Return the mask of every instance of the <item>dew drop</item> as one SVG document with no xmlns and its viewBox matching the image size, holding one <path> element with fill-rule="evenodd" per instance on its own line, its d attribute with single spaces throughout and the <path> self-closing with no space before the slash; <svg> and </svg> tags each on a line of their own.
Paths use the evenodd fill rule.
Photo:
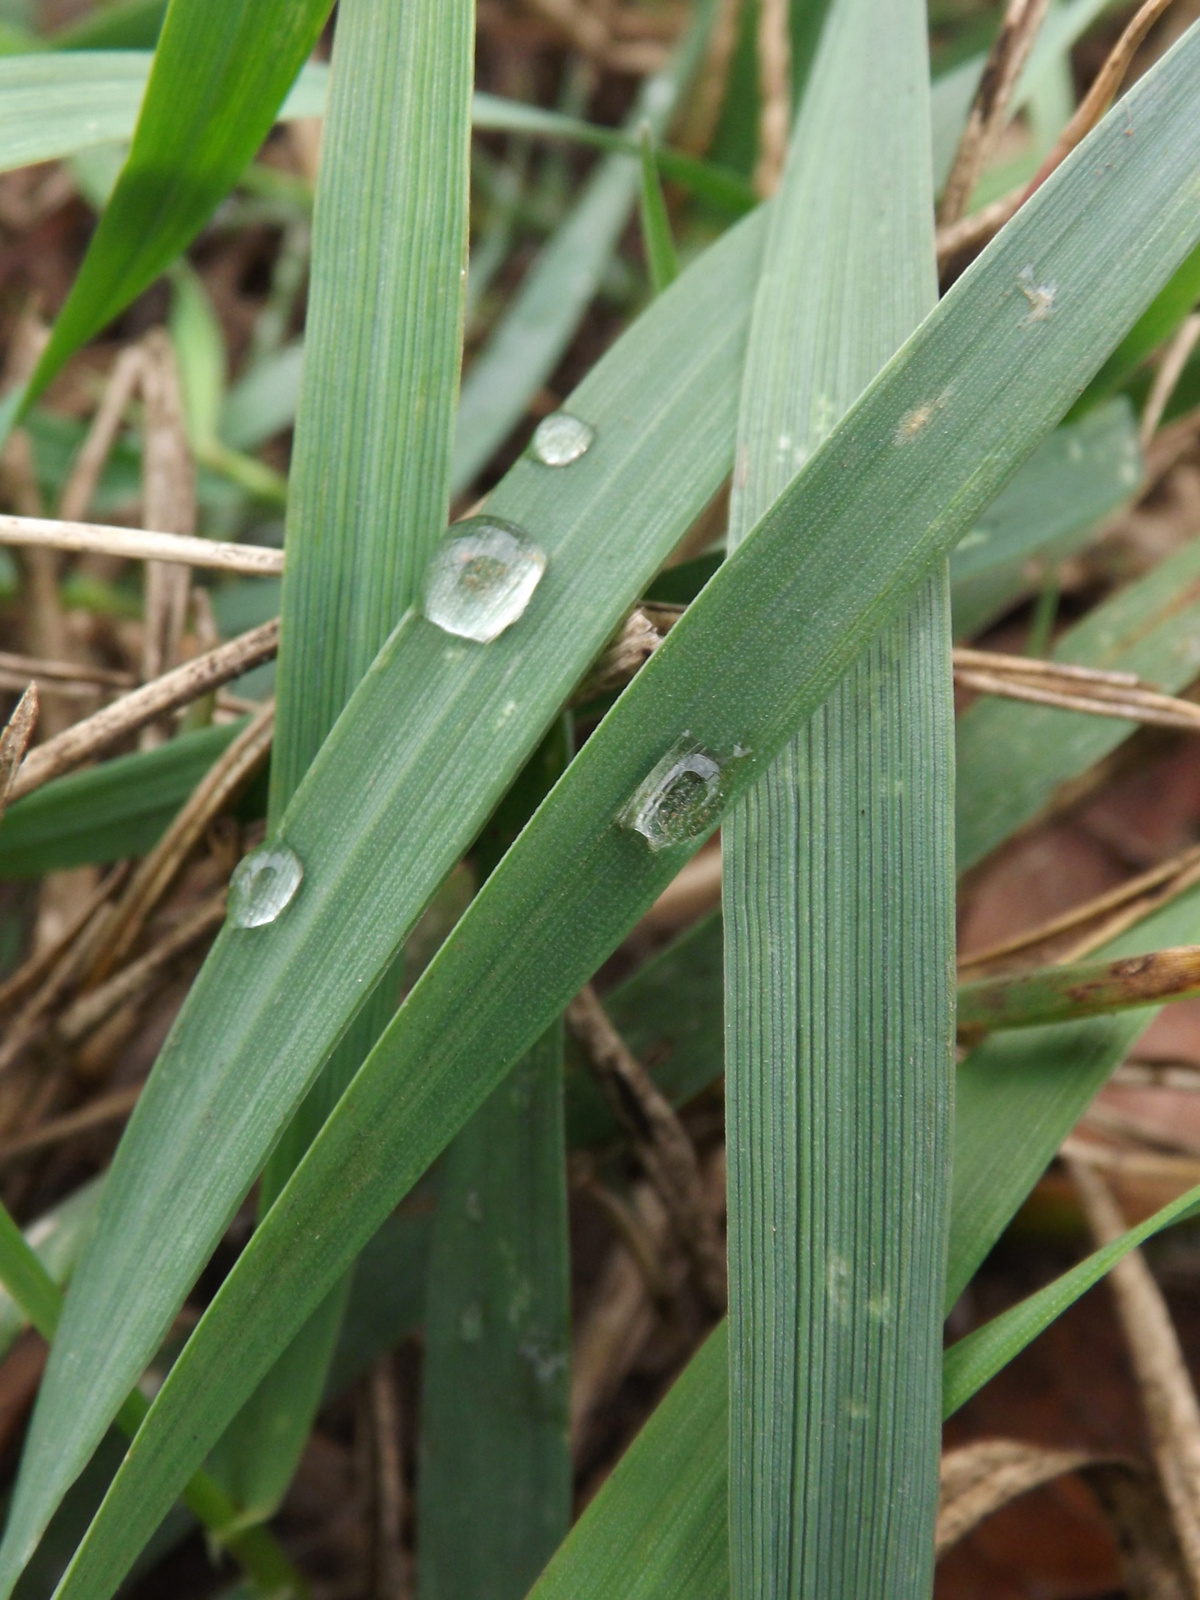
<svg viewBox="0 0 1200 1600">
<path fill-rule="evenodd" d="M 587 423 L 565 412 L 558 412 L 547 416 L 538 424 L 530 443 L 530 454 L 544 466 L 561 467 L 572 464 L 586 454 L 595 440 L 595 430 Z"/>
<path fill-rule="evenodd" d="M 483 643 L 490 642 L 521 617 L 544 572 L 547 559 L 544 552 L 525 537 L 521 529 L 495 518 L 480 516 L 456 524 L 431 561 L 426 582 L 424 612 L 427 619 L 452 635 Z"/>
<path fill-rule="evenodd" d="M 621 815 L 621 823 L 644 836 L 654 851 L 685 842 L 706 832 L 717 812 L 721 797 L 722 766 L 716 758 L 685 735 L 648 774 Z"/>
<path fill-rule="evenodd" d="M 298 856 L 287 846 L 277 843 L 261 848 L 244 857 L 235 870 L 230 881 L 228 905 L 228 919 L 232 927 L 247 929 L 268 925 L 275 921 L 296 896 L 304 875 L 303 866 Z"/>
</svg>

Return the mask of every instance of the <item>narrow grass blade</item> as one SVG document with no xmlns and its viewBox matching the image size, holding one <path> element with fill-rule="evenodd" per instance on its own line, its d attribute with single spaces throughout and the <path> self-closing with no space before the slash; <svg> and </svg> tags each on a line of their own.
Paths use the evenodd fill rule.
<svg viewBox="0 0 1200 1600">
<path fill-rule="evenodd" d="M 1113 962 L 1082 962 L 959 985 L 957 1019 L 960 1036 L 1044 1025 L 1191 998 L 1200 993 L 1200 950 L 1187 946 L 1151 952 Z"/>
<path fill-rule="evenodd" d="M 726 1514 L 728 1425 L 725 1401 L 728 1358 L 726 1325 L 722 1323 L 685 1369 L 584 1514 L 532 1592 L 529 1600 L 725 1600 L 730 1592 Z"/>
<path fill-rule="evenodd" d="M 265 0 L 249 9 L 238 0 L 173 0 L 163 27 L 126 166 L 89 247 L 87 256 L 24 396 L 23 406 L 36 397 L 68 358 L 155 279 L 196 235 L 262 142 L 324 25 L 330 0 Z"/>
<path fill-rule="evenodd" d="M 568 1437 L 569 1276 L 562 1105 L 562 1028 L 559 1022 L 523 1059 L 474 1116 L 451 1146 L 441 1178 L 430 1265 L 421 1415 L 418 1542 L 419 1592 L 423 1600 L 521 1600 L 563 1537 L 570 1522 L 571 1476 Z"/>
<path fill-rule="evenodd" d="M 929 1589 L 937 1498 L 941 1312 L 948 1169 L 954 876 L 951 849 L 953 762 L 948 591 L 944 564 L 871 646 L 725 826 L 724 857 L 730 1308 L 730 1529 L 732 1593 L 741 1600 L 817 1593 L 900 1599 Z M 745 370 L 730 531 L 732 549 L 937 300 L 924 5 L 834 0 L 801 109 L 768 236 Z"/>
<path fill-rule="evenodd" d="M 735 802 L 972 523 L 1200 236 L 1194 189 L 1200 130 L 1187 112 L 1200 80 L 1200 28 L 1191 30 L 1043 188 L 925 321 L 675 628 L 580 753 L 418 983 L 222 1287 L 173 1370 L 66 1579 L 61 1598 L 108 1593 L 164 1511 L 177 1484 L 395 1204 Z M 416 618 L 397 630 L 327 742 L 284 820 L 309 884 L 264 942 L 237 942 L 239 977 L 272 1004 L 261 966 L 299 935 L 319 903 L 323 940 L 343 948 L 352 979 L 371 916 L 382 913 L 383 868 L 413 859 L 368 816 L 377 802 L 395 823 L 397 787 L 381 765 L 398 686 L 413 694 L 409 669 L 390 677 L 407 641 L 436 631 Z M 56 1342 L 60 1362 L 82 1336 L 94 1352 L 100 1309 L 136 1281 L 143 1306 L 155 1293 L 157 1315 L 177 1301 L 157 1281 L 171 1261 L 131 1219 L 143 1213 L 176 1239 L 175 1189 L 154 1187 L 121 1215 L 119 1237 L 99 1247 L 118 1167 L 114 1164 L 97 1235 L 67 1303 L 79 1330 Z M 137 1348 L 138 1334 L 121 1338 L 46 1403 L 23 1503 L 7 1537 L 6 1584 L 72 1468 L 64 1449 L 80 1435 L 82 1411 L 104 1414 L 104 1391 Z M 680 841 L 657 850 L 622 815 L 652 822 L 644 806 L 664 775 L 660 764 L 681 738 L 723 757 L 719 793 L 683 815 Z M 518 628 L 468 658 L 485 661 L 501 707 L 522 636 L 543 643 L 563 608 L 564 552 L 560 545 Z M 334 817 L 360 841 L 351 919 L 336 926 Z M 1032 256 L 1060 299 L 1060 317 L 1031 322 L 1021 274 Z M 273 1054 L 260 1061 L 256 1129 L 268 1126 L 288 1072 Z M 207 1183 L 216 1216 L 237 1182 L 208 1163 Z M 689 272 L 655 306 L 642 331 L 654 321 L 696 277 Z M 198 1249 L 213 1239 L 211 1215 L 187 1223 Z M 234 1135 L 245 1172 L 247 1114 L 240 1108 Z M 208 1116 L 220 1116 L 220 1079 L 203 1098 Z M 441 762 L 434 781 L 460 783 L 454 763 Z M 1126 112 L 1140 120 L 1142 141 L 1124 138 Z M 207 970 L 215 972 L 233 943 L 226 934 Z M 136 1266 L 115 1254 L 136 1238 Z M 1086 325 L 1067 314 L 1072 304 L 1087 306 Z M 303 1084 L 293 1066 L 286 1103 Z M 622 526 L 606 501 L 606 529 Z M 584 614 L 565 618 L 577 638 Z M 289 987 L 293 1009 L 310 997 Z"/>
<path fill-rule="evenodd" d="M 0 879 L 31 878 L 85 864 L 110 862 L 147 853 L 215 760 L 245 726 L 244 718 L 233 723 L 185 733 L 157 749 L 119 757 L 98 766 L 58 779 L 13 805 L 0 824 Z"/>
<path fill-rule="evenodd" d="M 1076 413 L 1083 413 L 1125 384 L 1151 353 L 1167 340 L 1200 299 L 1200 249 L 1196 249 L 1185 261 L 1102 367 L 1074 408 Z"/>
<path fill-rule="evenodd" d="M 512 303 L 467 372 L 460 397 L 457 438 L 452 473 L 453 493 L 464 491 L 521 419 L 530 398 L 549 378 L 577 330 L 637 199 L 640 166 L 634 156 L 607 156 L 589 179 L 577 204 L 528 273 Z M 716 10 L 716 0 L 703 0 L 684 41 L 667 67 L 644 84 L 625 130 L 635 136 L 644 122 L 658 138 L 664 131 L 701 57 Z"/>
<path fill-rule="evenodd" d="M 1200 1186 L 1195 1187 L 1091 1255 L 1049 1285 L 952 1345 L 945 1355 L 943 1415 L 949 1417 L 1072 1304 L 1099 1281 L 1126 1255 L 1163 1229 L 1188 1218 L 1200 1207 Z"/>
<path fill-rule="evenodd" d="M 156 45 L 167 9 L 167 0 L 116 0 L 59 29 L 45 42 L 53 48 L 62 51 L 106 51 L 144 49 L 151 50 Z"/>
<path fill-rule="evenodd" d="M 419 1452 L 417 1541 L 421 1600 L 521 1600 L 570 1526 L 572 1475 L 568 1434 L 570 1281 L 563 1099 L 563 1025 L 559 1018 L 486 1100 L 448 1149 L 441 1167 L 427 1290 Z M 566 766 L 573 731 L 565 716 L 559 719 L 491 818 L 473 852 L 476 872 L 486 878 Z"/>
<path fill-rule="evenodd" d="M 531 605 L 536 624 L 511 630 L 485 649 L 452 639 L 414 613 L 403 620 L 354 698 L 374 709 L 340 721 L 355 739 L 328 741 L 300 792 L 336 781 L 326 800 L 290 807 L 284 831 L 305 865 L 305 887 L 278 923 L 252 934 L 228 929 L 219 937 L 148 1083 L 113 1165 L 94 1242 L 77 1273 L 40 1395 L 23 1474 L 31 1526 L 60 1498 L 153 1350 L 296 1106 L 448 872 L 463 855 L 627 609 L 714 494 L 730 466 L 746 311 L 757 270 L 762 224 L 751 216 L 658 300 L 567 401 L 570 411 L 597 429 L 593 448 L 568 470 L 522 459 L 491 497 L 489 510 L 524 529 L 548 554 L 547 570 Z M 136 1322 L 123 1326 L 117 1311 L 139 1282 Z M 67 1352 L 80 1339 L 88 1377 L 76 1380 Z M 454 786 L 454 809 L 429 804 L 447 782 Z M 94 1342 L 97 1327 L 117 1336 L 103 1351 Z M 554 1020 L 550 1012 L 522 1051 Z"/>
<path fill-rule="evenodd" d="M 957 737 L 960 778 L 957 809 L 957 854 L 959 871 L 965 871 L 1052 804 L 1057 794 L 1136 731 L 1132 723 L 991 699 L 972 707 L 958 722 Z M 1196 631 L 1200 621 L 1200 548 L 1189 545 L 1170 556 L 1144 577 L 1117 592 L 1062 637 L 1050 653 L 1051 659 L 1109 670 L 1130 671 L 1174 695 L 1197 677 Z"/>
<path fill-rule="evenodd" d="M 639 208 L 643 243 L 646 253 L 651 285 L 655 293 L 661 293 L 678 276 L 679 265 L 661 181 L 653 136 L 647 124 L 642 128 L 640 147 L 642 181 Z"/>
<path fill-rule="evenodd" d="M 312 280 L 307 319 L 307 369 L 299 408 L 290 483 L 269 823 L 272 832 L 327 733 L 393 627 L 417 598 L 422 576 L 448 516 L 450 464 L 463 328 L 474 0 L 343 0 L 339 12 L 313 228 Z M 222 1446 L 223 1459 L 233 1466 L 246 1514 L 264 1518 L 275 1510 L 294 1471 L 321 1397 L 345 1298 L 335 1292 L 256 1395 Z M 260 1191 L 260 1212 L 267 1211 L 302 1153 L 394 1011 L 399 975 L 385 978 L 339 1046 L 267 1166 Z"/>
<path fill-rule="evenodd" d="M 69 1277 L 93 1225 L 103 1180 L 96 1179 L 70 1194 L 51 1210 L 39 1218 L 24 1231 L 25 1241 L 40 1261 L 44 1274 L 61 1290 Z M 17 1298 L 5 1291 L 0 1291 L 0 1358 L 6 1355 L 19 1334 L 31 1319 L 22 1308 L 26 1297 Z"/>
</svg>

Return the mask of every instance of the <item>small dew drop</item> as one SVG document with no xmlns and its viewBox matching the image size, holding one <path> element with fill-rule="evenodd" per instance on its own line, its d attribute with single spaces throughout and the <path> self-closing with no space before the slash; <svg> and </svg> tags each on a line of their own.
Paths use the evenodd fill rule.
<svg viewBox="0 0 1200 1600">
<path fill-rule="evenodd" d="M 685 842 L 704 833 L 714 819 L 720 803 L 722 768 L 717 759 L 685 735 L 648 774 L 621 815 L 622 823 L 643 836 L 654 851 Z"/>
<path fill-rule="evenodd" d="M 1054 311 L 1057 292 L 1057 287 L 1055 283 L 1037 284 L 1033 266 L 1028 264 L 1019 275 L 1019 284 L 1021 292 L 1029 304 L 1030 310 L 1021 323 L 1023 327 L 1049 320 Z"/>
<path fill-rule="evenodd" d="M 269 925 L 275 921 L 296 896 L 304 875 L 303 865 L 297 855 L 287 846 L 278 843 L 261 848 L 242 859 L 229 882 L 228 919 L 232 927 L 248 929 Z"/>
<path fill-rule="evenodd" d="M 596 437 L 595 430 L 587 423 L 565 412 L 558 412 L 547 416 L 539 423 L 531 439 L 530 452 L 534 459 L 549 467 L 563 467 L 571 464 L 583 457 L 591 447 Z"/>
<path fill-rule="evenodd" d="M 428 620 L 453 635 L 483 643 L 491 642 L 521 617 L 546 568 L 546 553 L 526 538 L 518 527 L 495 518 L 480 516 L 456 524 L 431 561 L 426 582 L 424 612 Z"/>
</svg>

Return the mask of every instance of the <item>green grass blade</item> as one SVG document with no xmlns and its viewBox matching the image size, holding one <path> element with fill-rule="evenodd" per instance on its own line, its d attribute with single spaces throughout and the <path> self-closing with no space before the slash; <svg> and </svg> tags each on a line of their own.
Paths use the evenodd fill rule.
<svg viewBox="0 0 1200 1600">
<path fill-rule="evenodd" d="M 678 275 L 679 264 L 661 180 L 653 135 L 648 125 L 644 125 L 641 132 L 640 150 L 642 179 L 639 209 L 642 235 L 652 288 L 655 294 L 662 293 Z"/>
<path fill-rule="evenodd" d="M 527 274 L 518 293 L 464 377 L 451 485 L 455 493 L 465 490 L 524 415 L 529 400 L 548 379 L 570 343 L 596 290 L 637 198 L 640 166 L 633 156 L 608 156 L 590 177 L 577 204 Z M 625 131 L 634 136 L 645 122 L 657 138 L 666 127 L 700 59 L 716 12 L 715 0 L 703 0 L 686 37 L 667 66 L 643 85 Z"/>
<path fill-rule="evenodd" d="M 10 807 L 0 825 L 0 879 L 28 878 L 89 863 L 104 863 L 146 853 L 223 750 L 245 726 L 245 720 L 182 734 L 159 748 L 118 758 L 57 780 Z"/>
<path fill-rule="evenodd" d="M 162 1514 L 177 1484 L 386 1215 L 700 843 L 806 719 L 1049 428 L 1200 235 L 1194 185 L 1200 134 L 1189 108 L 1200 80 L 1200 29 L 1191 30 L 1042 189 L 901 350 L 669 636 L 586 745 L 426 971 L 223 1285 L 164 1386 L 65 1582 L 61 1600 L 108 1593 Z M 342 948 L 342 929 L 331 925 L 331 816 L 362 841 L 372 873 L 358 881 L 351 927 L 359 947 L 398 849 L 347 807 L 395 806 L 396 787 L 382 770 L 381 730 L 395 726 L 394 698 L 412 679 L 389 677 L 406 639 L 435 631 L 416 618 L 399 629 L 343 715 L 288 812 L 285 828 L 309 870 L 309 885 L 258 948 L 288 945 L 320 902 L 323 938 Z M 656 852 L 618 820 L 642 783 L 687 729 L 689 741 L 726 757 L 724 790 L 684 831 L 685 840 Z M 49 1500 L 47 1467 L 67 1480 L 58 1453 L 128 1352 L 108 1350 L 53 1396 L 66 1425 L 41 1424 L 37 1468 L 7 1546 L 8 1583 Z M 93 1351 L 105 1300 L 155 1294 L 164 1253 L 139 1229 L 135 1268 L 93 1245 L 71 1292 L 81 1340 Z M 554 555 L 518 629 L 482 650 L 501 707 L 522 634 L 543 639 L 564 606 Z M 1032 256 L 1060 299 L 1059 317 L 1031 322 L 1021 274 Z M 275 1058 L 260 1063 L 258 1123 L 279 1093 Z M 173 1233 L 174 1192 L 150 1197 L 156 1230 Z M 242 939 L 238 971 L 261 992 L 261 957 Z M 690 273 L 655 304 L 644 331 L 698 275 Z M 170 1108 L 142 1098 L 142 1133 Z M 429 781 L 458 783 L 457 769 L 442 764 Z M 1126 113 L 1143 129 L 1142 141 L 1125 139 Z M 117 1207 L 123 1249 L 135 1235 Z M 566 620 L 577 637 L 586 617 L 572 610 Z M 56 1356 L 70 1357 L 65 1318 Z M 119 1171 L 114 1163 L 97 1239 Z M 933 410 L 914 435 L 914 412 Z M 622 524 L 607 506 L 609 537 Z M 368 772 L 379 792 L 361 794 Z M 204 1104 L 219 1114 L 220 1090 Z"/>
<path fill-rule="evenodd" d="M 958 867 L 964 872 L 1051 805 L 1058 794 L 1137 730 L 1134 723 L 989 699 L 974 706 L 958 721 L 957 736 L 960 778 L 957 811 Z M 1051 659 L 1109 670 L 1131 671 L 1175 694 L 1197 678 L 1196 630 L 1200 622 L 1200 548 L 1189 545 L 1171 555 L 1144 577 L 1122 589 L 1063 636 L 1050 654 Z"/>
<path fill-rule="evenodd" d="M 418 1484 L 418 1591 L 423 1600 L 521 1600 L 565 1534 L 571 1517 L 571 1468 L 568 1435 L 569 1275 L 562 1096 L 562 1025 L 557 1022 L 486 1101 L 450 1147 L 441 1177 L 429 1272 Z"/>
<path fill-rule="evenodd" d="M 42 1389 L 23 1474 L 21 1517 L 36 1527 L 68 1486 L 146 1360 L 314 1076 L 450 869 L 461 858 L 626 610 L 715 493 L 731 463 L 745 317 L 758 264 L 762 225 L 752 216 L 661 297 L 567 402 L 598 429 L 596 444 L 571 470 L 559 472 L 522 459 L 491 497 L 490 510 L 526 529 L 548 553 L 547 573 L 534 599 L 539 625 L 511 630 L 486 649 L 451 640 L 413 613 L 402 623 L 355 697 L 375 709 L 339 723 L 356 740 L 328 742 L 300 793 L 336 779 L 331 808 L 296 831 L 290 812 L 285 831 L 306 865 L 306 885 L 285 916 L 262 935 L 228 930 L 219 937 L 145 1091 L 115 1159 L 94 1243 L 78 1270 Z M 151 1263 L 132 1323 L 121 1323 L 118 1310 Z M 77 1338 L 88 1349 L 86 1381 L 75 1380 L 67 1352 Z M 429 804 L 451 769 L 457 804 L 450 810 Z M 115 1332 L 115 1343 L 99 1351 L 93 1342 L 97 1326 Z M 669 481 L 661 471 L 668 456 L 678 471 Z"/>
<path fill-rule="evenodd" d="M 1187 259 L 1104 364 L 1073 409 L 1081 414 L 1124 385 L 1152 352 L 1167 340 L 1200 299 L 1200 247 Z"/>
<path fill-rule="evenodd" d="M 724 864 L 730 1307 L 730 1539 L 733 1594 L 743 1600 L 796 1595 L 922 1596 L 931 1579 L 939 1449 L 938 1413 L 953 1029 L 952 705 L 945 565 L 887 627 L 724 827 Z M 924 5 L 834 0 L 812 72 L 772 215 L 746 363 L 730 529 L 732 549 L 937 300 Z"/>
<path fill-rule="evenodd" d="M 262 0 L 251 8 L 236 0 L 172 0 L 164 24 L 127 162 L 22 402 L 34 400 L 71 354 L 90 339 L 159 275 L 194 237 L 235 182 L 261 144 L 318 37 L 329 10 L 329 0 Z"/>
<path fill-rule="evenodd" d="M 102 1187 L 102 1178 L 93 1181 L 74 1191 L 25 1230 L 25 1240 L 40 1262 L 45 1275 L 61 1290 L 72 1271 L 92 1227 Z M 6 1355 L 22 1329 L 32 1320 L 13 1296 L 0 1289 L 0 1358 Z"/>
<path fill-rule="evenodd" d="M 312 282 L 307 317 L 307 370 L 301 393 L 290 482 L 269 822 L 272 832 L 332 724 L 397 621 L 415 600 L 430 554 L 446 523 L 463 323 L 474 23 L 474 0 L 343 0 L 339 12 L 313 228 Z M 260 1518 L 273 1514 L 290 1481 L 321 1398 L 345 1299 L 335 1291 L 249 1404 L 222 1445 L 222 1459 L 234 1467 L 245 1512 Z M 308 1096 L 263 1174 L 259 1204 L 265 1214 L 321 1123 L 394 1011 L 399 975 L 384 980 L 326 1066 L 320 1087 Z"/>
<path fill-rule="evenodd" d="M 1188 1218 L 1200 1205 L 1200 1186 L 1195 1187 L 1098 1250 L 1049 1285 L 952 1345 L 945 1355 L 943 1415 L 949 1417 L 1026 1346 L 1131 1251 L 1168 1226 Z"/>
<path fill-rule="evenodd" d="M 563 1092 L 563 1026 L 559 1018 L 486 1100 L 448 1149 L 441 1167 L 427 1290 L 418 1477 L 419 1594 L 426 1600 L 521 1600 L 569 1528 L 573 1477 L 568 1437 L 570 1285 Z M 572 731 L 567 716 L 558 720 L 492 817 L 473 851 L 475 871 L 488 876 L 566 765 Z"/>
<path fill-rule="evenodd" d="M 58 30 L 46 41 L 53 49 L 67 51 L 99 51 L 153 49 L 157 42 L 167 8 L 166 0 L 117 0 Z"/>
</svg>

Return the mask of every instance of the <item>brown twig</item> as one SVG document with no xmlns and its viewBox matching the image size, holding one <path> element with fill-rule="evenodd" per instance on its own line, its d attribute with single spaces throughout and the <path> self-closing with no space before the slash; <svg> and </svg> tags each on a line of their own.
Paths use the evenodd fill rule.
<svg viewBox="0 0 1200 1600">
<path fill-rule="evenodd" d="M 120 1089 L 94 1100 L 78 1110 L 44 1123 L 39 1127 L 0 1144 L 0 1163 L 50 1147 L 76 1135 L 117 1120 L 125 1120 L 135 1107 L 143 1086 L 139 1084 Z"/>
<path fill-rule="evenodd" d="M 12 788 L 12 799 L 19 798 L 96 755 L 109 746 L 169 712 L 176 710 L 273 657 L 278 649 L 279 621 L 273 620 L 193 660 L 125 696 L 31 752 L 19 769 Z"/>
<path fill-rule="evenodd" d="M 56 1031 L 68 1044 L 75 1044 L 123 1006 L 142 999 L 160 974 L 221 925 L 225 915 L 225 894 L 223 890 L 196 910 L 176 928 L 162 938 L 149 952 L 120 971 L 106 983 L 84 994 L 65 1011 L 58 1021 Z"/>
<path fill-rule="evenodd" d="M 160 902 L 212 820 L 234 800 L 266 760 L 270 750 L 274 726 L 274 700 L 262 703 L 249 723 L 209 769 L 169 827 L 136 870 L 113 913 L 99 961 L 89 977 L 94 983 L 115 969 L 133 947 L 152 912 Z"/>
<path fill-rule="evenodd" d="M 0 515 L 0 544 L 112 555 L 123 559 L 175 563 L 253 575 L 279 575 L 283 569 L 283 551 L 271 548 L 238 544 L 157 531 L 131 529 L 83 522 Z"/>
<path fill-rule="evenodd" d="M 67 521 L 77 521 L 85 516 L 114 443 L 126 409 L 140 385 L 144 363 L 144 353 L 139 345 L 122 350 L 113 367 L 88 433 L 74 463 L 59 501 L 58 516 Z"/>
<path fill-rule="evenodd" d="M 963 213 L 982 170 L 991 155 L 1007 120 L 1011 97 L 1045 15 L 1050 0 L 1009 0 L 1000 31 L 989 53 L 938 208 L 937 219 L 941 228 L 957 222 Z"/>
<path fill-rule="evenodd" d="M 769 198 L 778 188 L 786 160 L 791 121 L 791 78 L 790 7 L 787 0 L 759 0 L 757 47 L 761 109 L 759 117 L 759 154 L 754 176 L 755 191 L 762 198 Z"/>
<path fill-rule="evenodd" d="M 44 659 L 0 650 L 0 672 L 29 681 L 38 679 L 58 684 L 75 685 L 92 688 L 128 689 L 136 686 L 138 679 L 131 673 L 88 664 Z"/>
<path fill-rule="evenodd" d="M 0 735 L 0 817 L 3 816 L 16 772 L 26 752 L 36 724 L 39 708 L 37 687 L 30 682 Z"/>
<path fill-rule="evenodd" d="M 675 137 L 679 147 L 693 154 L 702 155 L 707 152 L 717 129 L 726 94 L 730 70 L 738 40 L 741 0 L 721 0 L 712 28 L 707 51 L 683 114 L 682 124 Z"/>
<path fill-rule="evenodd" d="M 566 1023 L 620 1123 L 630 1137 L 640 1161 L 668 1211 L 680 1243 L 694 1267 L 699 1285 L 713 1309 L 723 1310 L 726 1296 L 724 1251 L 716 1223 L 705 1198 L 695 1148 L 671 1106 L 630 1051 L 589 984 L 567 1006 Z"/>
<path fill-rule="evenodd" d="M 957 272 L 994 237 L 1102 118 L 1109 107 L 1144 36 L 1163 13 L 1172 0 L 1147 0 L 1126 28 L 1088 92 L 1030 183 L 1016 188 L 971 216 L 944 216 L 940 210 L 937 248 L 939 267 L 944 280 Z"/>
<path fill-rule="evenodd" d="M 1184 320 L 1168 347 L 1156 373 L 1145 407 L 1139 429 L 1139 444 L 1143 452 L 1148 449 L 1190 356 L 1200 337 L 1200 313 L 1194 313 Z"/>
<path fill-rule="evenodd" d="M 1036 947 L 1097 919 L 1110 912 L 1127 909 L 1131 904 L 1142 906 L 1153 896 L 1153 905 L 1163 903 L 1193 884 L 1200 869 L 1200 846 L 1194 846 L 1119 886 L 1026 931 L 962 958 L 959 972 L 986 966 Z"/>
<path fill-rule="evenodd" d="M 1173 1519 L 1175 1531 L 1194 1593 L 1200 1593 L 1200 1409 L 1166 1304 L 1141 1252 L 1134 1250 L 1114 1266 L 1108 1276 L 1142 1396 L 1152 1450 Z M 1107 1244 L 1125 1232 L 1126 1223 L 1105 1181 L 1087 1164 L 1068 1157 L 1067 1165 L 1098 1246 Z"/>
<path fill-rule="evenodd" d="M 1118 692 L 1103 689 L 1086 692 L 1064 683 L 1040 682 L 1033 679 L 955 668 L 955 679 L 960 686 L 998 697 L 1012 699 L 1077 713 L 1130 721 L 1188 732 L 1200 732 L 1200 707 L 1181 699 L 1141 690 Z"/>
<path fill-rule="evenodd" d="M 371 1370 L 369 1380 L 374 1470 L 374 1528 L 373 1593 L 377 1600 L 402 1600 L 407 1591 L 407 1574 L 402 1540 L 405 1503 L 404 1483 L 400 1447 L 400 1409 L 395 1375 L 391 1355 L 384 1355 Z"/>
<path fill-rule="evenodd" d="M 143 461 L 143 513 L 147 525 L 183 536 L 194 536 L 196 521 L 195 471 L 187 438 L 174 353 L 164 330 L 154 329 L 145 340 L 142 384 L 145 406 Z M 143 681 L 152 681 L 177 663 L 187 615 L 191 576 L 189 567 L 152 561 L 146 564 L 142 671 Z M 157 720 L 142 728 L 140 742 L 144 748 L 161 743 L 169 736 L 169 725 Z"/>
</svg>

